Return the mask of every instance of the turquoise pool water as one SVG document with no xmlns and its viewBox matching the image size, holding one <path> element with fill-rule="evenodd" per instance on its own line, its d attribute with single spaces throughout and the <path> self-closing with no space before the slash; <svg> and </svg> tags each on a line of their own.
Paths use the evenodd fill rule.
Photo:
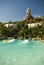
<svg viewBox="0 0 44 65">
<path fill-rule="evenodd" d="M 7 42 L 0 41 L 0 65 L 44 65 L 44 44 L 39 41 L 35 41 L 21 40 L 13 40 L 15 41 Z"/>
</svg>

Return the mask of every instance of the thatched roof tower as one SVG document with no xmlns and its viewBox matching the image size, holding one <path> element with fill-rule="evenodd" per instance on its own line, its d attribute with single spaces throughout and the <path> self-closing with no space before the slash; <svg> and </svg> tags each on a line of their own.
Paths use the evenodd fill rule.
<svg viewBox="0 0 44 65">
<path fill-rule="evenodd" d="M 33 19 L 33 15 L 32 17 L 30 8 L 27 8 L 25 17 L 23 18 L 26 20 L 28 20 Z"/>
</svg>

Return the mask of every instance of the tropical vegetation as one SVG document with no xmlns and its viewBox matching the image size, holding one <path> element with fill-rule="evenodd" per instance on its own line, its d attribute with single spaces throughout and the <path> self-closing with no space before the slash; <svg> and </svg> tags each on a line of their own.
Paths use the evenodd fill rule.
<svg viewBox="0 0 44 65">
<path fill-rule="evenodd" d="M 9 21 L 8 24 L 12 23 L 10 24 L 16 24 L 16 27 L 14 28 L 9 28 L 8 26 L 8 28 L 3 25 L 7 24 L 5 23 L 0 22 L 0 38 L 5 37 L 13 37 L 17 35 L 18 40 L 21 36 L 21 38 L 26 38 L 26 37 L 28 38 L 32 37 L 30 38 L 42 37 L 40 38 L 44 39 L 44 16 L 40 16 L 42 17 L 37 17 L 33 19 L 31 19 L 28 21 L 22 20 L 24 21 L 19 21 L 15 22 Z M 31 28 L 31 26 L 29 29 L 27 24 L 32 23 L 37 23 L 38 22 L 42 22 L 40 27 L 40 25 L 38 25 L 36 26 Z"/>
</svg>

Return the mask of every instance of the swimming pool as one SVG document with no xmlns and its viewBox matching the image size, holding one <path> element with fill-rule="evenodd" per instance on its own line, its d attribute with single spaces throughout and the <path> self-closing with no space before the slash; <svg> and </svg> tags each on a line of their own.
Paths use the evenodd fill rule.
<svg viewBox="0 0 44 65">
<path fill-rule="evenodd" d="M 15 40 L 11 42 L 6 42 L 0 41 L 0 65 L 44 65 L 44 44 L 43 44 L 39 41 L 25 40 Z"/>
</svg>

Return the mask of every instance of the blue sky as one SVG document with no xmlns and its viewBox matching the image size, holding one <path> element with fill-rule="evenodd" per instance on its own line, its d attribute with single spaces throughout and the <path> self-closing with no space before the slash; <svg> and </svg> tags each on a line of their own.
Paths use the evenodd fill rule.
<svg viewBox="0 0 44 65">
<path fill-rule="evenodd" d="M 23 20 L 23 16 L 24 17 L 26 13 L 26 9 L 29 8 L 31 9 L 31 14 L 34 16 L 44 16 L 44 0 L 0 0 L 0 23 L 2 20 L 2 22 L 15 21 L 19 20 Z"/>
</svg>

